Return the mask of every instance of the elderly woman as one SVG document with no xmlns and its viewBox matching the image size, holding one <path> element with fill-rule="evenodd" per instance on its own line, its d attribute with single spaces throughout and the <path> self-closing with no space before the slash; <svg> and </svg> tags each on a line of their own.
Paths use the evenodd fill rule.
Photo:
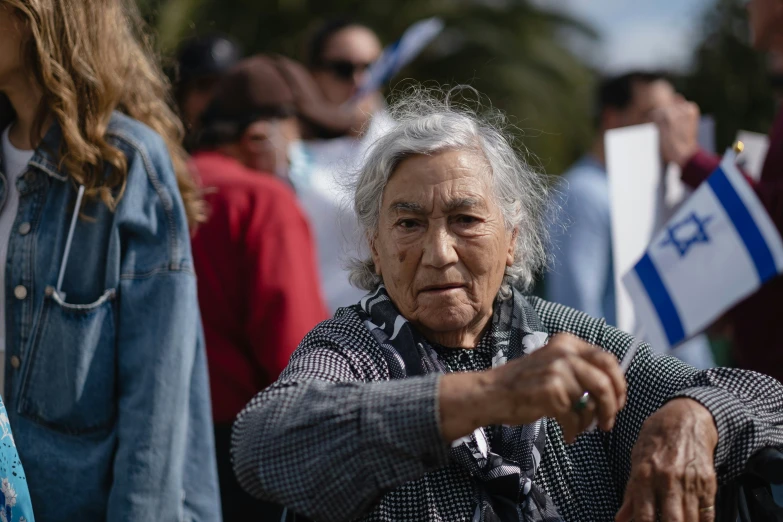
<svg viewBox="0 0 783 522">
<path fill-rule="evenodd" d="M 582 313 L 523 294 L 545 261 L 542 215 L 546 192 L 541 176 L 527 168 L 500 130 L 468 113 L 440 103 L 414 98 L 396 112 L 397 125 L 372 148 L 357 182 L 354 205 L 370 246 L 371 258 L 355 265 L 354 281 L 371 292 L 356 305 L 339 311 L 334 319 L 322 323 L 305 338 L 277 383 L 256 397 L 235 422 L 233 450 L 236 474 L 249 493 L 284 504 L 297 513 L 320 521 L 555 521 L 559 520 L 678 521 L 713 520 L 717 484 L 740 474 L 747 459 L 761 447 L 783 444 L 783 388 L 777 381 L 754 373 L 724 369 L 698 371 L 641 345 L 624 377 L 617 362 L 636 343 L 632 337 Z M 589 429 L 595 418 L 600 430 Z"/>
</svg>

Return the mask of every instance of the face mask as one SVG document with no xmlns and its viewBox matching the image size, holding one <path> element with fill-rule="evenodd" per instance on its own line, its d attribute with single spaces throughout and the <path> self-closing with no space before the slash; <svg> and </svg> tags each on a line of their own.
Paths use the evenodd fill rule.
<svg viewBox="0 0 783 522">
<path fill-rule="evenodd" d="M 310 157 L 303 141 L 297 140 L 288 144 L 288 177 L 296 189 L 299 190 L 309 185 L 311 175 L 313 167 Z"/>
</svg>

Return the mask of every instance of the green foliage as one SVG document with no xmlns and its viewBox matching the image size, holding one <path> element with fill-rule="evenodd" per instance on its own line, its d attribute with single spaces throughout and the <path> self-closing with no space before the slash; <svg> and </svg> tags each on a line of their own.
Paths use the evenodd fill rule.
<svg viewBox="0 0 783 522">
<path fill-rule="evenodd" d="M 590 122 L 592 74 L 561 42 L 563 34 L 576 33 L 586 42 L 592 42 L 594 35 L 590 29 L 562 16 L 541 9 L 528 0 L 379 0 L 367 1 L 345 0 L 139 0 L 143 11 L 159 33 L 159 44 L 164 51 L 171 51 L 183 37 L 218 31 L 230 34 L 241 42 L 247 53 L 276 52 L 302 59 L 303 44 L 314 25 L 331 16 L 348 15 L 375 29 L 386 43 L 393 41 L 413 22 L 435 14 L 446 21 L 447 29 L 419 59 L 393 81 L 398 82 L 408 78 L 430 85 L 471 84 L 497 107 L 503 110 L 524 133 L 523 143 L 539 160 L 549 173 L 561 173 L 587 146 L 591 138 Z"/>
<path fill-rule="evenodd" d="M 699 105 L 703 113 L 713 115 L 716 120 L 716 143 L 719 150 L 723 150 L 733 142 L 739 129 L 767 133 L 774 117 L 775 97 L 767 79 L 766 57 L 749 47 L 749 28 L 743 0 L 719 0 L 706 11 L 703 22 L 704 37 L 696 52 L 693 71 L 683 79 L 681 87 L 684 94 Z"/>
</svg>

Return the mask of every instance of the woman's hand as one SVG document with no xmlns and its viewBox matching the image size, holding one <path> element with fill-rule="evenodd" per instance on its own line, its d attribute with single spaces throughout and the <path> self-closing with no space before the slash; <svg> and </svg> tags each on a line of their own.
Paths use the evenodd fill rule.
<svg viewBox="0 0 783 522">
<path fill-rule="evenodd" d="M 626 488 L 624 503 L 616 517 L 616 522 L 653 522 L 659 518 L 664 522 L 712 522 L 715 517 L 714 507 L 717 483 L 714 467 L 714 452 L 718 439 L 717 429 L 709 411 L 697 402 L 689 399 L 676 399 L 669 402 L 645 421 L 633 450 L 631 475 Z"/>
<path fill-rule="evenodd" d="M 597 418 L 601 429 L 609 430 L 613 427 L 616 414 L 624 407 L 626 399 L 626 381 L 614 356 L 571 335 L 559 334 L 552 337 L 547 345 L 534 353 L 489 371 L 446 375 L 441 379 L 440 392 L 441 428 L 444 439 L 450 442 L 470 433 L 478 427 L 493 424 L 521 425 L 531 423 L 542 417 L 555 418 L 562 427 L 566 440 L 571 442 Z M 585 391 L 590 393 L 591 399 L 584 410 L 580 411 L 574 407 Z"/>
</svg>

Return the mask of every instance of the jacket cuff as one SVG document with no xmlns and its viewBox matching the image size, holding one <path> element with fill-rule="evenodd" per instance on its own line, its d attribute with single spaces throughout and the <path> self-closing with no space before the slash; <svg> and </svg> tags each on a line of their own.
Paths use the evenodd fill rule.
<svg viewBox="0 0 783 522">
<path fill-rule="evenodd" d="M 359 426 L 364 436 L 360 438 L 364 443 L 384 448 L 400 457 L 388 459 L 389 467 L 378 474 L 381 489 L 387 489 L 420 477 L 426 472 L 446 465 L 449 460 L 449 449 L 441 435 L 438 396 L 440 373 L 427 376 L 373 383 L 366 386 L 361 402 L 366 405 Z"/>
<path fill-rule="evenodd" d="M 746 413 L 746 406 L 732 394 L 722 388 L 714 387 L 695 387 L 683 390 L 675 395 L 670 399 L 683 398 L 688 398 L 696 401 L 706 408 L 713 417 L 718 433 L 718 442 L 715 450 L 714 461 L 716 469 L 727 463 L 733 446 L 734 441 L 742 429 L 747 418 Z"/>
<path fill-rule="evenodd" d="M 681 177 L 683 181 L 692 188 L 695 188 L 708 178 L 713 171 L 720 165 L 720 158 L 701 149 L 700 148 L 682 168 Z"/>
</svg>

